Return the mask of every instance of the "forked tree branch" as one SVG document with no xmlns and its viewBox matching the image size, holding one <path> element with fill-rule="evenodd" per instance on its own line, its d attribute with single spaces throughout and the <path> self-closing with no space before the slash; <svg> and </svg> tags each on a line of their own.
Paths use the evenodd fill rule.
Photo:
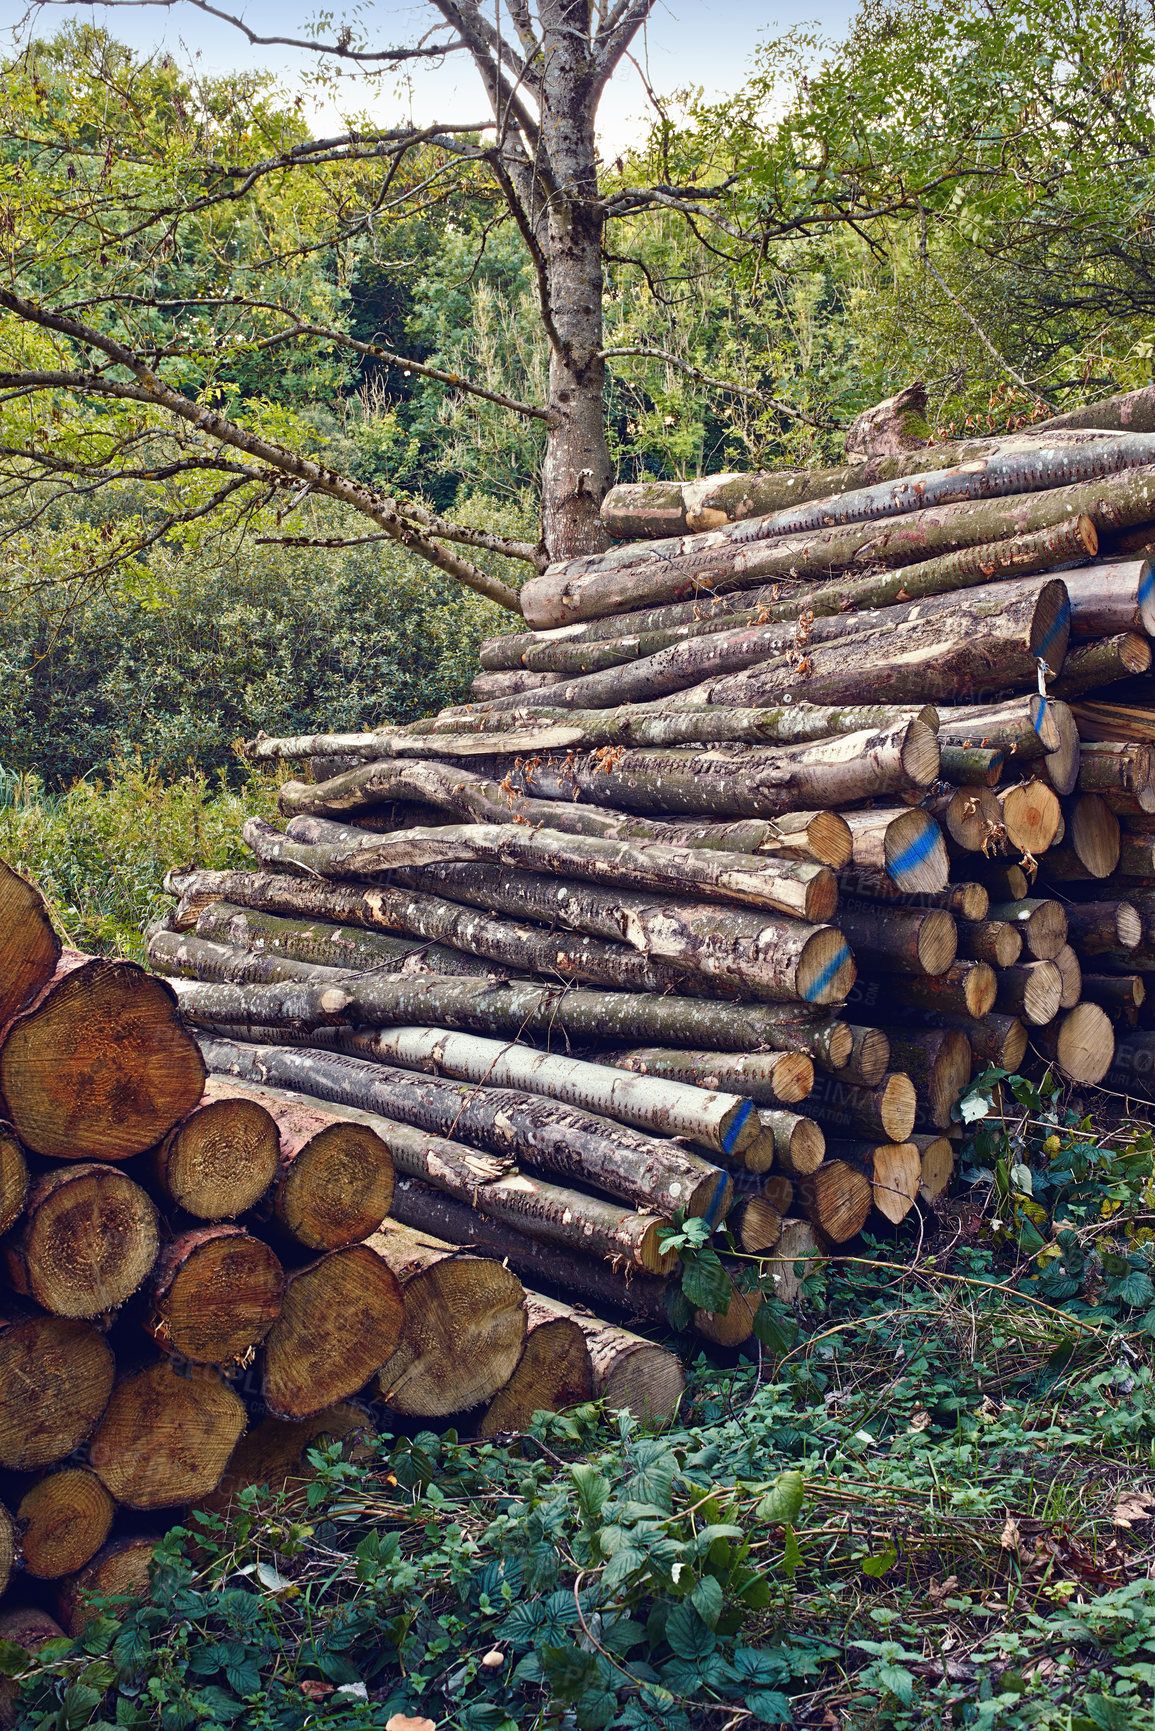
<svg viewBox="0 0 1155 1731">
<path fill-rule="evenodd" d="M 52 312 L 5 289 L 0 289 L 0 305 L 19 319 L 104 355 L 110 363 L 133 374 L 131 381 L 111 378 L 106 370 L 81 371 L 46 369 L 0 372 L 0 388 L 24 395 L 53 389 L 134 402 L 168 411 L 208 438 L 242 452 L 266 466 L 272 477 L 290 477 L 320 496 L 331 497 L 359 512 L 419 557 L 518 615 L 522 611 L 517 592 L 509 585 L 435 542 L 417 525 L 415 512 L 405 516 L 392 498 L 235 423 L 224 416 L 191 400 L 156 376 L 149 366 L 121 343 L 74 318 Z"/>
</svg>

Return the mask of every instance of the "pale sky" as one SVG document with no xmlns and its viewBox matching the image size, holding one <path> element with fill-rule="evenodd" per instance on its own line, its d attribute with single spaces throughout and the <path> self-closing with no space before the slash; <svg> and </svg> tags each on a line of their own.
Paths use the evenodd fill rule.
<svg viewBox="0 0 1155 1731">
<path fill-rule="evenodd" d="M 664 94 L 687 85 L 702 86 L 708 98 L 741 86 L 757 43 L 795 26 L 814 26 L 826 37 L 841 37 L 858 7 L 853 0 L 777 0 L 772 10 L 754 0 L 659 0 L 644 36 L 639 35 L 633 49 L 656 90 Z M 167 49 L 178 61 L 199 54 L 199 66 L 210 73 L 257 65 L 278 73 L 291 88 L 303 70 L 315 64 L 313 54 L 276 47 L 251 47 L 235 29 L 178 0 L 169 7 L 148 4 L 113 8 L 97 5 L 61 4 L 0 0 L 0 29 L 27 30 L 30 18 L 37 34 L 51 35 L 65 16 L 94 20 L 140 51 Z M 323 9 L 313 0 L 215 0 L 221 10 L 237 13 L 259 35 L 305 36 L 310 19 L 322 10 L 357 23 L 364 35 L 385 45 L 416 41 L 430 26 L 432 10 L 420 5 L 387 5 L 327 0 Z M 411 92 L 383 87 L 372 117 L 387 124 L 403 117 L 419 122 L 466 122 L 485 118 L 486 108 L 465 54 L 449 56 L 441 66 L 413 62 Z M 638 140 L 644 132 L 648 103 L 636 71 L 626 62 L 603 98 L 600 114 L 601 144 L 610 154 Z M 327 131 L 339 112 L 337 103 L 313 107 L 314 133 Z"/>
</svg>

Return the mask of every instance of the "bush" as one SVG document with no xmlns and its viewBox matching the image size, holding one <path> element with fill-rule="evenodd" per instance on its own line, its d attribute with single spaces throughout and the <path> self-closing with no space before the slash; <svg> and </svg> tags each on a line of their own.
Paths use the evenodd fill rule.
<svg viewBox="0 0 1155 1731">
<path fill-rule="evenodd" d="M 239 792 L 230 788 L 223 771 L 212 777 L 196 770 L 167 785 L 155 770 L 138 761 L 117 763 L 108 777 L 76 781 L 65 794 L 50 794 L 37 774 L 0 771 L 0 856 L 39 885 L 48 902 L 54 923 L 69 945 L 94 952 L 144 959 L 143 927 L 172 905 L 161 887 L 165 872 L 187 862 L 216 869 L 252 866 L 252 858 L 241 839 L 242 824 L 248 815 L 276 815 L 276 777 L 250 770 Z"/>
<path fill-rule="evenodd" d="M 14 602 L 0 653 L 0 763 L 15 771 L 35 771 L 49 788 L 59 788 L 127 756 L 167 776 L 224 770 L 238 782 L 234 741 L 263 729 L 271 733 L 350 729 L 412 719 L 467 697 L 481 636 L 506 627 L 510 615 L 388 544 L 341 551 L 244 548 L 214 568 L 158 556 L 147 592 L 96 595 L 60 617 L 60 599 L 50 591 Z"/>
</svg>

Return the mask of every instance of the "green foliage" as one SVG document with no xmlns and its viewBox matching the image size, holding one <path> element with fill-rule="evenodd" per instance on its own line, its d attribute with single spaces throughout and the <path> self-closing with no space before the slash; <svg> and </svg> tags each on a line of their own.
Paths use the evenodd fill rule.
<svg viewBox="0 0 1155 1731">
<path fill-rule="evenodd" d="M 242 824 L 249 815 L 276 816 L 276 778 L 266 773 L 250 772 L 239 789 L 230 789 L 222 775 L 211 779 L 199 770 L 168 783 L 138 762 L 121 762 L 107 776 L 76 781 L 64 794 L 48 793 L 38 775 L 0 770 L 0 856 L 35 882 L 45 896 L 57 929 L 71 946 L 144 960 L 143 927 L 173 905 L 161 886 L 167 870 L 192 863 L 215 869 L 248 868 L 252 858 L 241 839 Z"/>
</svg>

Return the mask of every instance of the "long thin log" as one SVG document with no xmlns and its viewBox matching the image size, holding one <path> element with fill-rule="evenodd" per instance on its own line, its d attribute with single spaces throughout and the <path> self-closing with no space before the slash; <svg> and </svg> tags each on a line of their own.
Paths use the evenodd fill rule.
<svg viewBox="0 0 1155 1731">
<path fill-rule="evenodd" d="M 1118 976 L 1084 973 L 1082 980 L 1083 999 L 1103 1007 L 1112 1019 L 1126 1022 L 1132 1029 L 1138 1025 L 1138 1014 L 1146 999 L 1147 991 L 1144 977 L 1138 973 Z"/>
<path fill-rule="evenodd" d="M 647 957 L 675 965 L 685 973 L 769 1001 L 827 1004 L 844 1001 L 856 974 L 850 951 L 837 928 L 752 910 L 681 901 L 650 899 L 640 892 L 597 888 L 574 881 L 491 866 L 466 864 L 428 867 L 396 874 L 405 887 L 581 931 L 606 939 L 620 938 Z"/>
<path fill-rule="evenodd" d="M 1010 922 L 998 919 L 959 922 L 959 954 L 966 958 L 985 961 L 995 968 L 1013 966 L 1020 958 L 1023 945 L 1022 935 Z"/>
<path fill-rule="evenodd" d="M 571 876 L 583 882 L 648 890 L 664 890 L 747 906 L 762 907 L 815 922 L 829 918 L 837 903 L 837 884 L 829 868 L 809 861 L 761 859 L 746 854 L 668 847 L 659 843 L 568 836 L 557 831 L 516 826 L 462 825 L 403 831 L 381 837 L 321 818 L 294 818 L 287 838 L 257 816 L 244 825 L 244 839 L 265 865 L 304 866 L 325 878 L 371 880 L 399 869 L 448 862 L 482 862 Z"/>
<path fill-rule="evenodd" d="M 453 979 L 435 976 L 423 981 L 379 975 L 371 983 L 375 1006 L 370 1025 L 413 1025 L 433 1018 L 437 1024 L 490 1034 L 536 1033 L 593 1041 L 646 1039 L 655 1043 L 737 1051 L 762 1049 L 808 1052 L 837 1069 L 850 1055 L 852 1037 L 843 1022 L 802 1005 L 730 1004 L 642 992 L 602 992 L 532 981 Z M 304 1029 L 342 1023 L 345 1004 L 333 1011 L 296 996 L 292 988 L 256 988 L 261 1016 L 243 1016 L 235 988 L 214 989 L 214 1002 L 229 1009 L 219 1019 Z M 244 892 L 246 874 L 195 874 L 232 879 L 231 894 Z M 186 1013 L 193 1007 L 187 993 L 183 995 Z"/>
<path fill-rule="evenodd" d="M 916 1030 L 897 1027 L 891 1023 L 887 1028 L 893 1064 L 911 1079 L 917 1094 L 919 1120 L 938 1129 L 947 1129 L 952 1121 L 952 1110 L 970 1079 L 972 1068 L 972 1048 L 966 1034 L 956 1028 Z"/>
<path fill-rule="evenodd" d="M 536 760 L 512 769 L 508 779 L 514 788 L 544 799 L 605 798 L 636 811 L 774 817 L 791 810 L 808 811 L 851 804 L 864 799 L 924 791 L 939 774 L 939 751 L 933 734 L 920 719 L 883 732 L 852 734 L 817 743 L 763 749 L 726 747 L 695 750 L 624 749 L 577 758 Z"/>
<path fill-rule="evenodd" d="M 601 508 L 602 519 L 612 537 L 628 540 L 697 532 L 797 507 L 803 501 L 822 500 L 902 478 L 977 463 L 985 465 L 994 455 L 1018 453 L 1027 458 L 1036 450 L 1096 441 L 1096 432 L 1074 433 L 1067 428 L 1098 428 L 1099 422 L 1077 417 L 1110 412 L 1106 403 L 1043 423 L 1023 432 L 930 445 L 829 468 L 712 475 L 694 480 L 617 483 L 607 494 Z M 1134 429 L 1120 420 L 1121 407 L 1110 424 L 1114 429 L 1149 430 L 1141 418 Z M 1130 405 L 1129 397 L 1113 400 Z"/>
<path fill-rule="evenodd" d="M 604 1053 L 604 1063 L 638 1076 L 660 1079 L 663 1086 L 692 1084 L 696 1089 L 725 1089 L 761 1105 L 782 1105 L 781 1076 L 785 1055 L 771 1052 L 739 1053 L 644 1046 Z M 809 1095 L 809 1086 L 804 1095 L 791 1089 L 795 1101 Z M 813 1066 L 809 1070 L 809 1082 L 813 1085 Z M 785 1061 L 794 1064 L 794 1055 Z"/>
<path fill-rule="evenodd" d="M 499 917 L 446 898 L 389 885 L 368 888 L 265 873 L 199 872 L 173 875 L 171 884 L 181 886 L 182 900 L 178 923 L 219 894 L 233 901 L 284 915 L 320 916 L 374 930 L 403 931 L 438 942 L 450 943 L 463 954 L 462 974 L 478 976 L 479 986 L 488 978 L 539 974 L 551 979 L 643 992 L 673 992 L 728 996 L 730 989 L 661 959 L 649 956 L 625 944 L 578 934 L 546 931 L 541 926 Z M 153 966 L 169 971 L 183 953 L 188 963 L 180 973 L 200 974 L 201 940 L 186 939 L 179 953 L 166 934 L 156 934 L 149 944 Z M 309 977 L 300 971 L 306 964 L 293 964 L 295 978 L 321 977 L 317 969 Z M 427 979 L 406 968 L 392 978 Z M 476 968 L 475 958 L 485 956 L 493 965 L 486 970 Z M 247 964 L 236 963 L 238 977 L 247 978 Z M 419 1010 L 404 1020 L 421 1020 Z"/>
<path fill-rule="evenodd" d="M 561 1290 L 601 1309 L 618 1309 L 642 1322 L 659 1326 L 669 1326 L 664 1301 L 668 1280 L 644 1274 L 634 1264 L 604 1260 L 519 1231 L 509 1222 L 482 1213 L 471 1204 L 407 1176 L 398 1183 L 392 1218 L 461 1246 L 507 1261 L 514 1271 L 537 1286 Z"/>
<path fill-rule="evenodd" d="M 352 1054 L 206 1040 L 203 1048 L 213 1067 L 246 1080 L 298 1090 L 341 1106 L 354 1106 L 447 1139 L 451 1136 L 518 1163 L 577 1180 L 642 1206 L 650 1212 L 636 1213 L 519 1175 L 516 1188 L 525 1195 L 527 1220 L 557 1241 L 609 1256 L 625 1255 L 651 1272 L 662 1271 L 663 1259 L 655 1238 L 658 1225 L 678 1209 L 715 1220 L 723 1216 L 732 1198 L 732 1184 L 725 1174 L 684 1149 L 536 1097 L 501 1088 L 485 1089 L 396 1070 Z M 371 1038 L 358 1036 L 356 1051 L 373 1050 Z"/>
<path fill-rule="evenodd" d="M 952 608 L 822 642 L 747 667 L 744 671 L 721 674 L 678 690 L 679 707 L 688 703 L 758 707 L 791 699 L 823 704 L 857 703 L 874 694 L 893 705 L 946 702 L 967 690 L 977 697 L 1030 681 L 1041 657 L 1053 674 L 1062 666 L 1069 636 L 1069 604 L 1060 578 L 1030 579 L 1029 592 L 1012 600 L 977 588 L 954 595 Z M 551 698 L 562 704 L 580 682 L 554 688 Z M 590 702 L 585 679 L 577 696 Z M 603 703 L 618 702 L 617 695 L 605 692 Z"/>
<path fill-rule="evenodd" d="M 834 708 L 805 704 L 705 713 L 662 706 L 631 704 L 622 708 L 486 711 L 462 717 L 435 717 L 398 730 L 378 756 L 491 755 L 498 752 L 531 753 L 608 745 L 669 747 L 737 742 L 765 745 L 804 744 L 845 734 L 884 730 L 919 718 L 934 729 L 935 712 L 927 706 L 866 705 Z"/>
<path fill-rule="evenodd" d="M 629 1076 L 610 1066 L 543 1052 L 525 1046 L 442 1029 L 402 1027 L 376 1033 L 372 1040 L 376 1059 L 484 1085 L 528 1091 L 657 1135 L 683 1138 L 716 1154 L 740 1157 L 758 1134 L 752 1098 L 671 1079 L 652 1081 L 642 1075 Z"/>
<path fill-rule="evenodd" d="M 482 959 L 467 957 L 462 951 L 416 938 L 402 938 L 351 926 L 283 917 L 221 901 L 210 905 L 199 914 L 196 924 L 197 937 L 294 962 L 358 970 L 381 968 L 392 973 L 419 972 L 492 975 L 493 969 Z"/>
<path fill-rule="evenodd" d="M 989 1011 L 981 1016 L 973 1016 L 937 1007 L 920 1013 L 931 1026 L 954 1029 L 966 1036 L 976 1062 L 995 1065 L 1011 1072 L 1017 1071 L 1026 1053 L 1028 1041 L 1027 1029 L 1017 1017 Z M 907 1007 L 904 1011 L 912 1022 L 918 1019 L 920 1012 Z"/>
</svg>

